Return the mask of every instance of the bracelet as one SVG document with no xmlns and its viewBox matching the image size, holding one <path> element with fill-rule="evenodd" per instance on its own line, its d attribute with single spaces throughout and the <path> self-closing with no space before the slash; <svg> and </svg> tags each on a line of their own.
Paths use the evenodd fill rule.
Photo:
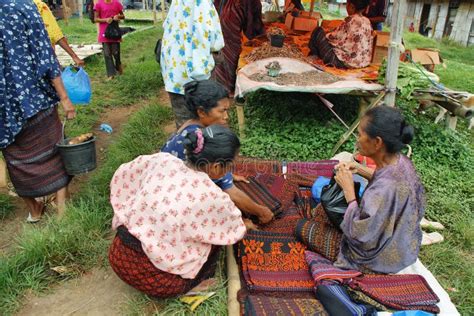
<svg viewBox="0 0 474 316">
<path fill-rule="evenodd" d="M 347 202 L 348 206 L 349 205 L 353 202 L 357 202 L 357 199 L 353 199 Z"/>
</svg>

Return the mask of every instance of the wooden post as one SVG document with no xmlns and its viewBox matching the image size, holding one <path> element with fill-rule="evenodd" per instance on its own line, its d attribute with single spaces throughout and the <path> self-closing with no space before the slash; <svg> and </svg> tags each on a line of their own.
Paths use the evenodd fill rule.
<svg viewBox="0 0 474 316">
<path fill-rule="evenodd" d="M 8 176 L 7 167 L 3 157 L 2 155 L 0 158 L 0 188 L 7 188 L 8 184 Z"/>
<path fill-rule="evenodd" d="M 239 134 L 240 138 L 245 138 L 245 122 L 244 107 L 244 103 L 240 103 L 236 101 L 235 102 L 237 112 L 237 116 L 239 129 Z"/>
<path fill-rule="evenodd" d="M 68 25 L 69 12 L 69 8 L 67 6 L 65 1 L 63 1 L 62 4 L 63 18 L 66 26 L 67 25 Z"/>
<path fill-rule="evenodd" d="M 394 1 L 391 22 L 391 26 L 390 41 L 388 55 L 387 67 L 385 80 L 386 84 L 385 86 L 386 90 L 385 103 L 389 106 L 395 106 L 396 91 L 396 87 L 398 75 L 398 69 L 400 58 L 400 53 L 401 41 L 403 30 L 403 22 L 406 11 L 406 0 L 397 0 L 399 1 Z"/>
<path fill-rule="evenodd" d="M 152 6 L 153 14 L 153 22 L 155 26 L 157 24 L 157 20 L 156 5 L 156 0 L 152 0 L 152 4 L 153 8 Z"/>
<path fill-rule="evenodd" d="M 240 307 L 239 303 L 237 299 L 237 294 L 241 287 L 239 275 L 238 268 L 233 251 L 233 246 L 231 245 L 226 247 L 227 266 L 228 282 L 228 316 L 240 316 Z"/>
<path fill-rule="evenodd" d="M 165 8 L 166 3 L 165 0 L 161 0 L 161 8 L 162 18 L 162 22 L 163 24 L 166 18 L 166 6 Z"/>
<path fill-rule="evenodd" d="M 78 7 L 80 22 L 81 25 L 83 25 L 83 0 L 78 0 Z"/>
</svg>

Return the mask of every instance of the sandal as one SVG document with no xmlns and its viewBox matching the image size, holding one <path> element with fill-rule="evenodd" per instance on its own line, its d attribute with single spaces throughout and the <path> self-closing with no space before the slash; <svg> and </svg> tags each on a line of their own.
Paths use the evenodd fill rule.
<svg viewBox="0 0 474 316">
<path fill-rule="evenodd" d="M 437 232 L 427 233 L 423 232 L 421 245 L 424 246 L 439 243 L 443 241 L 444 241 L 444 237 L 439 233 Z"/>
<path fill-rule="evenodd" d="M 420 225 L 422 228 L 439 230 L 443 230 L 446 228 L 441 223 L 433 221 L 430 221 L 423 217 L 420 223 Z"/>
</svg>

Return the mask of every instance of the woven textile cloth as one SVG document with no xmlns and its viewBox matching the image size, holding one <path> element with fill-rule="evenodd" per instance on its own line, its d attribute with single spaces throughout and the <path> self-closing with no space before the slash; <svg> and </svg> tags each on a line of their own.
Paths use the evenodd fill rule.
<svg viewBox="0 0 474 316">
<path fill-rule="evenodd" d="M 18 195 L 22 197 L 39 197 L 51 194 L 68 185 L 72 177 L 67 174 L 61 157 L 55 145 L 62 139 L 62 126 L 55 106 L 51 108 L 40 112 L 30 119 L 24 124 L 20 133 L 15 137 L 15 141 L 5 148 L 2 151 L 6 161 L 9 174 L 12 182 Z"/>
<path fill-rule="evenodd" d="M 248 177 L 247 179 L 250 183 L 242 182 L 235 182 L 234 185 L 249 196 L 252 200 L 258 204 L 266 206 L 276 215 L 281 212 L 281 205 L 280 201 L 273 196 L 267 189 L 266 187 L 261 184 L 253 177 Z"/>
<path fill-rule="evenodd" d="M 289 162 L 287 166 L 287 170 L 288 174 L 311 175 L 315 179 L 320 176 L 330 177 L 333 175 L 333 171 L 335 166 L 338 162 L 337 160 L 321 160 L 323 161 L 309 162 Z"/>
<path fill-rule="evenodd" d="M 356 278 L 348 284 L 352 288 L 361 291 L 370 297 L 387 307 L 399 310 L 421 310 L 433 313 L 439 313 L 439 309 L 436 305 L 439 301 L 439 299 L 422 276 L 413 274 L 406 274 L 402 275 L 366 275 Z"/>
<path fill-rule="evenodd" d="M 204 280 L 210 278 L 214 275 L 219 256 L 219 251 L 220 247 L 213 247 L 207 261 L 194 279 L 185 279 L 178 275 L 164 272 L 156 268 L 142 250 L 134 245 L 138 240 L 131 243 L 129 241 L 124 241 L 117 235 L 114 240 L 109 251 L 109 261 L 112 268 L 117 275 L 127 284 L 144 293 L 153 297 L 162 298 L 175 297 L 187 292 Z"/>
<path fill-rule="evenodd" d="M 248 295 L 244 304 L 245 309 L 244 316 L 262 316 L 266 315 L 271 316 L 278 315 L 284 316 L 291 315 L 295 316 L 304 315 L 328 315 L 320 302 L 314 298 L 286 298 L 257 295 Z"/>
<path fill-rule="evenodd" d="M 339 285 L 320 285 L 316 287 L 316 297 L 322 304 L 326 310 L 330 315 L 339 316 L 355 316 L 376 315 L 376 310 L 373 306 L 361 304 L 354 303 L 350 298 L 347 292 L 343 286 Z"/>
<path fill-rule="evenodd" d="M 312 291 L 314 284 L 304 257 L 305 246 L 297 241 L 294 237 L 287 235 L 261 231 L 250 231 L 239 244 L 238 255 L 241 265 L 243 277 L 248 288 L 251 292 L 258 291 L 276 291 L 291 292 Z"/>
<path fill-rule="evenodd" d="M 309 250 L 316 252 L 333 262 L 335 261 L 339 252 L 342 235 L 340 231 L 330 223 L 323 209 L 320 204 L 315 211 L 315 217 L 311 219 L 302 219 L 298 220 L 295 230 L 295 234 L 298 240 L 307 246 Z"/>
<path fill-rule="evenodd" d="M 326 280 L 331 280 L 336 281 L 340 283 L 344 283 L 344 280 L 350 279 L 361 275 L 362 273 L 358 271 L 354 270 L 346 270 L 335 267 L 332 262 L 318 254 L 310 251 L 305 251 L 305 259 L 309 266 L 311 274 L 315 282 L 315 286 L 320 285 L 321 281 Z"/>
<path fill-rule="evenodd" d="M 234 162 L 234 169 L 233 173 L 238 175 L 245 176 L 254 176 L 260 174 L 264 174 L 281 175 L 281 162 L 274 160 L 262 160 L 251 158 L 242 157 L 238 157 Z"/>
</svg>

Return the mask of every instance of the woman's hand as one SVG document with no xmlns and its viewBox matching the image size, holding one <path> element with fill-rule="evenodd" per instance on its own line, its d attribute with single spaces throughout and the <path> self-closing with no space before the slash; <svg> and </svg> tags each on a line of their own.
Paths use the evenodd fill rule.
<svg viewBox="0 0 474 316">
<path fill-rule="evenodd" d="M 73 60 L 76 66 L 79 67 L 84 67 L 85 65 L 85 64 L 84 60 L 83 60 L 76 56 L 76 57 L 73 58 Z"/>
<path fill-rule="evenodd" d="M 111 18 L 107 18 L 106 21 L 106 23 L 111 24 L 109 23 L 113 23 L 111 22 L 115 19 Z"/>
<path fill-rule="evenodd" d="M 61 103 L 63 107 L 65 115 L 68 120 L 72 119 L 76 117 L 76 114 L 75 109 L 72 103 L 68 97 L 61 100 Z"/>
<path fill-rule="evenodd" d="M 256 226 L 250 219 L 248 219 L 244 218 L 243 221 L 246 227 L 247 231 L 252 230 L 258 230 L 257 224 Z"/>
<path fill-rule="evenodd" d="M 120 15 L 115 15 L 113 18 L 114 21 L 119 21 L 120 19 Z"/>
<path fill-rule="evenodd" d="M 335 167 L 336 171 L 337 171 L 340 169 L 346 169 L 350 171 L 352 173 L 357 173 L 358 171 L 358 164 L 354 162 L 339 162 Z"/>
<path fill-rule="evenodd" d="M 334 178 L 337 183 L 341 188 L 344 192 L 344 195 L 348 203 L 352 201 L 356 200 L 353 177 L 352 172 L 348 169 L 350 168 L 339 168 Z"/>
<path fill-rule="evenodd" d="M 233 180 L 236 182 L 242 182 L 249 183 L 249 182 L 246 177 L 233 174 Z"/>
<path fill-rule="evenodd" d="M 261 210 L 260 215 L 258 215 L 259 220 L 261 224 L 266 224 L 270 222 L 274 219 L 274 215 L 272 211 L 267 207 L 263 206 L 261 206 Z"/>
</svg>

